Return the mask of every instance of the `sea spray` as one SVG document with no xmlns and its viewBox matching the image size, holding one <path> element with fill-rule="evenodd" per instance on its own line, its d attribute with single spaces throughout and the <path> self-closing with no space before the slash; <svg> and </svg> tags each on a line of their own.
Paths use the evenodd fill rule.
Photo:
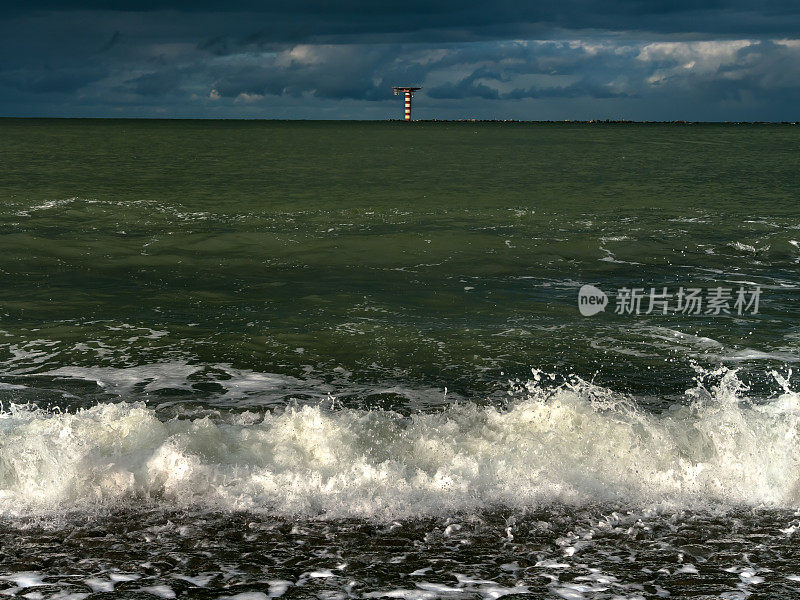
<svg viewBox="0 0 800 600">
<path fill-rule="evenodd" d="M 536 372 L 533 380 L 513 384 L 509 404 L 503 408 L 463 402 L 440 411 L 405 416 L 386 410 L 329 409 L 330 402 L 255 413 L 220 412 L 218 417 L 158 419 L 155 410 L 142 403 L 105 403 L 73 412 L 45 411 L 32 406 L 11 405 L 0 417 L 0 510 L 7 516 L 106 506 L 145 499 L 175 506 L 203 505 L 224 510 L 246 509 L 281 516 L 295 515 L 389 519 L 477 511 L 497 505 L 524 510 L 554 503 L 610 503 L 640 508 L 651 506 L 690 507 L 757 505 L 797 508 L 800 455 L 798 394 L 790 390 L 786 379 L 781 393 L 770 401 L 750 398 L 734 370 L 707 373 L 674 405 L 660 413 L 646 411 L 632 398 L 572 376 L 563 382 Z"/>
</svg>

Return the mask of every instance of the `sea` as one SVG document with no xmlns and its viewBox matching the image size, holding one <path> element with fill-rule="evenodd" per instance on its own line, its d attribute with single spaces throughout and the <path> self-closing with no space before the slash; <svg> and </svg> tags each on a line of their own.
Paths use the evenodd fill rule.
<svg viewBox="0 0 800 600">
<path fill-rule="evenodd" d="M 482 600 L 487 599 L 800 598 L 800 126 L 787 124 L 242 121 L 0 119 L 0 596 L 60 600 L 92 598 Z"/>
</svg>

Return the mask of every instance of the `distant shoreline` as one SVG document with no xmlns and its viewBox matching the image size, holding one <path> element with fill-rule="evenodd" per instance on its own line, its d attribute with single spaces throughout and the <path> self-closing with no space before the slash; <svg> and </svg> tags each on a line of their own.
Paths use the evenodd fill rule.
<svg viewBox="0 0 800 600">
<path fill-rule="evenodd" d="M 537 124 L 603 124 L 626 125 L 731 125 L 799 125 L 800 121 L 690 121 L 684 120 L 664 121 L 646 120 L 642 121 L 630 120 L 593 119 L 589 120 L 531 120 L 509 119 L 416 119 L 410 122 L 425 123 L 492 123 Z M 391 119 L 392 122 L 406 122 L 401 119 Z"/>
<path fill-rule="evenodd" d="M 680 120 L 660 121 L 656 120 L 594 119 L 586 120 L 576 119 L 554 120 L 492 119 L 414 119 L 408 122 L 403 119 L 284 119 L 258 118 L 219 118 L 187 117 L 88 117 L 0 116 L 0 122 L 7 121 L 157 121 L 248 122 L 261 122 L 284 123 L 302 122 L 311 123 L 398 123 L 406 124 L 423 123 L 470 123 L 561 125 L 698 125 L 788 125 L 795 126 L 800 125 L 800 121 L 700 121 Z"/>
</svg>

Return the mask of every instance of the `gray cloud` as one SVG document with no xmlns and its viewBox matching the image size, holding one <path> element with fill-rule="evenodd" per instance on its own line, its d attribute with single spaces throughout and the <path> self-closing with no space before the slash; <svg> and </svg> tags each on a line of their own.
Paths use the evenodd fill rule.
<svg viewBox="0 0 800 600">
<path fill-rule="evenodd" d="M 419 117 L 599 118 L 796 120 L 796 103 L 800 93 L 800 45 L 792 39 L 800 23 L 794 3 L 707 2 L 618 0 L 601 5 L 587 0 L 541 3 L 431 1 L 377 3 L 353 0 L 341 2 L 230 2 L 221 7 L 207 2 L 33 2 L 23 10 L 7 11 L 0 21 L 0 114 L 62 114 L 74 116 L 175 116 L 381 118 L 397 116 L 399 106 L 390 89 L 395 84 L 424 85 L 414 109 Z"/>
<path fill-rule="evenodd" d="M 490 3 L 480 0 L 395 0 L 380 2 L 373 0 L 294 0 L 233 0 L 223 3 L 207 0 L 93 0 L 31 0 L 16 7 L 6 7 L 5 14 L 16 15 L 42 11 L 63 12 L 90 11 L 98 13 L 161 13 L 184 14 L 193 20 L 198 14 L 225 23 L 227 15 L 239 15 L 238 22 L 250 29 L 251 41 L 312 41 L 319 36 L 417 32 L 425 35 L 427 41 L 442 41 L 443 31 L 457 32 L 458 41 L 472 41 L 497 36 L 507 39 L 530 34 L 532 25 L 573 30 L 584 29 L 665 33 L 730 34 L 766 35 L 791 34 L 798 30 L 799 19 L 797 3 L 793 0 L 666 0 L 609 0 L 602 2 L 591 0 L 561 0 L 557 2 L 494 0 Z"/>
</svg>

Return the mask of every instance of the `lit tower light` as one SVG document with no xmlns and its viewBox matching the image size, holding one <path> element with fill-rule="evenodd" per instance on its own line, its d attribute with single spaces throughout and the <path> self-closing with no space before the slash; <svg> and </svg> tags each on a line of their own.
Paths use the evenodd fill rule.
<svg viewBox="0 0 800 600">
<path fill-rule="evenodd" d="M 423 88 L 418 87 L 394 86 L 393 89 L 395 95 L 404 94 L 405 101 L 405 105 L 404 116 L 405 121 L 411 121 L 411 102 L 414 92 L 415 92 Z"/>
</svg>

